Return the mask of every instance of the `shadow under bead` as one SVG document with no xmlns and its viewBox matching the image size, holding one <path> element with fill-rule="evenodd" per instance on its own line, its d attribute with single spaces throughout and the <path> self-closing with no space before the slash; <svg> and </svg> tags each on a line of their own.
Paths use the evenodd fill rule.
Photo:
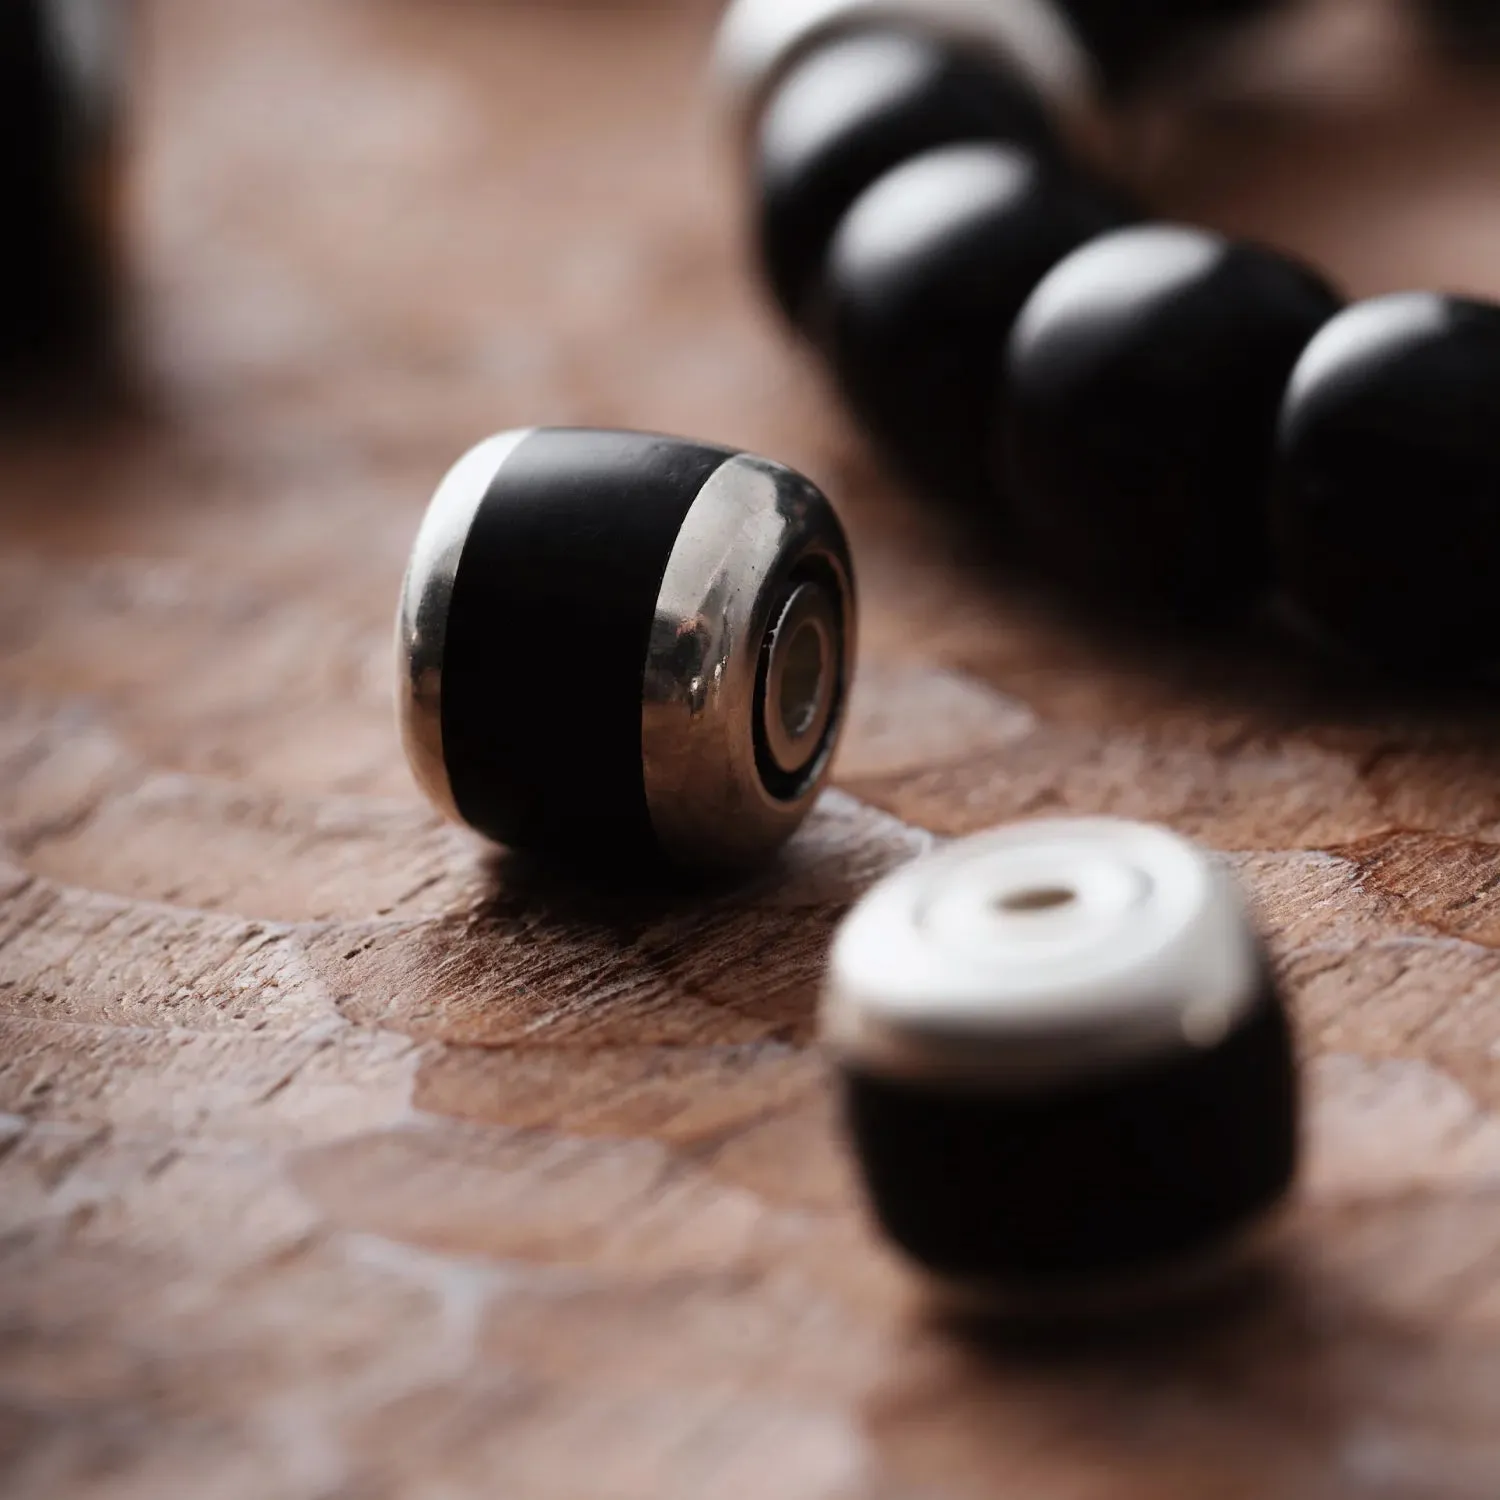
<svg viewBox="0 0 1500 1500">
<path fill-rule="evenodd" d="M 465 454 L 439 486 L 419 532 L 405 580 L 397 632 L 400 725 L 415 778 L 438 807 L 489 837 L 543 863 L 606 874 L 677 868 L 734 870 L 766 859 L 800 826 L 827 774 L 852 674 L 855 624 L 852 567 L 838 518 L 816 487 L 783 466 L 729 449 L 643 433 L 536 428 L 500 434 Z"/>
<path fill-rule="evenodd" d="M 0 237 L 0 364 L 21 365 L 106 341 L 117 271 L 116 216 L 123 30 L 130 6 L 119 0 L 12 0 L 0 8 L 0 198 L 5 210 L 5 231 Z"/>
<path fill-rule="evenodd" d="M 1001 381 L 1006 340 L 1015 318 L 1038 281 L 1070 250 L 1122 220 L 1122 209 L 1097 191 L 1021 150 L 993 144 L 961 144 L 928 151 L 881 177 L 852 205 L 831 246 L 816 335 L 825 348 L 847 405 L 887 456 L 920 490 L 967 508 L 993 525 L 1004 519 L 993 457 L 1004 399 Z"/>
<path fill-rule="evenodd" d="M 1259 942 L 1231 883 L 1204 853 L 1165 829 L 1108 819 L 1060 819 L 1018 824 L 961 841 L 887 878 L 857 905 L 836 934 L 822 1001 L 821 1034 L 840 1071 L 849 1128 L 872 1208 L 887 1235 L 940 1284 L 1013 1315 L 1067 1318 L 1175 1296 L 1230 1268 L 1286 1193 L 1296 1172 L 1299 1086 L 1291 1032 Z"/>
<path fill-rule="evenodd" d="M 1004 455 L 1018 530 L 1035 562 L 1094 601 L 1197 622 L 1241 616 L 1269 587 L 1268 491 L 1277 414 L 1290 372 L 1311 338 L 1341 306 L 1332 288 L 1305 267 L 1270 251 L 1183 226 L 1142 225 L 1102 236 L 1063 260 L 1038 286 L 1015 323 L 1006 356 Z"/>
<path fill-rule="evenodd" d="M 1272 516 L 1274 555 L 1280 585 L 1297 610 L 1342 645 L 1391 669 L 1446 675 L 1493 669 L 1500 660 L 1500 307 L 1435 293 L 1413 291 L 1356 303 L 1327 325 L 1305 351 L 1292 376 L 1280 417 Z"/>
<path fill-rule="evenodd" d="M 837 36 L 794 63 L 764 107 L 756 137 L 753 166 L 757 241 L 762 268 L 776 301 L 792 323 L 802 319 L 820 281 L 831 236 L 849 206 L 869 184 L 902 161 L 932 147 L 960 140 L 990 139 L 1049 155 L 1057 148 L 1042 102 L 1021 78 L 975 50 L 939 37 L 898 30 L 871 30 Z"/>
</svg>

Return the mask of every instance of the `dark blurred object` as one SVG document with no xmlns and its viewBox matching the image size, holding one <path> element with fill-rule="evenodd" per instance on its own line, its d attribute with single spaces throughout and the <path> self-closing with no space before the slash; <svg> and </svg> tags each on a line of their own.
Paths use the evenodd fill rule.
<svg viewBox="0 0 1500 1500">
<path fill-rule="evenodd" d="M 838 36 L 795 63 L 769 100 L 760 121 L 755 162 L 759 249 L 763 269 L 776 301 L 794 323 L 801 319 L 821 277 L 829 242 L 841 217 L 863 190 L 892 167 L 924 150 L 962 140 L 992 140 L 1050 154 L 1056 146 L 1041 99 L 1026 82 L 972 48 L 913 32 L 877 30 Z"/>
<path fill-rule="evenodd" d="M 991 143 L 943 147 L 912 159 L 881 178 L 858 199 L 839 228 L 829 254 L 821 335 L 849 406 L 894 464 L 927 493 L 963 505 L 992 524 L 1002 519 L 992 457 L 1003 403 L 1000 383 L 1005 345 L 1012 323 L 1033 288 L 1058 260 L 1088 239 L 1122 222 L 1123 213 L 1102 194 L 1025 152 Z"/>
<path fill-rule="evenodd" d="M 1341 642 L 1392 667 L 1451 673 L 1500 663 L 1500 593 L 1495 580 L 1500 548 L 1500 307 L 1419 291 L 1392 295 L 1354 305 L 1327 324 L 1308 347 L 1292 375 L 1280 421 L 1272 523 L 1279 579 L 1299 611 Z"/>
<path fill-rule="evenodd" d="M 1319 276 L 1273 252 L 1230 241 L 1210 231 L 1171 225 L 1141 225 L 1099 238 L 1065 259 L 1042 281 L 1022 311 L 1010 338 L 1006 373 L 1010 499 L 1018 527 L 1045 569 L 1086 596 L 1192 621 L 1233 621 L 1265 592 L 1269 577 L 1267 499 L 1272 441 L 1287 378 L 1310 339 L 1339 310 L 1339 299 Z"/>
<path fill-rule="evenodd" d="M 1071 19 L 1107 86 L 1114 89 L 1128 88 L 1159 61 L 1222 26 L 1244 22 L 1278 8 L 1284 0 L 1063 0 L 1062 8 Z M 1468 0 L 1469 10 L 1481 7 Z M 1451 0 L 1456 9 L 1464 0 Z"/>
<path fill-rule="evenodd" d="M 121 70 L 127 6 L 112 0 L 7 0 L 0 8 L 0 199 L 5 205 L 4 235 L 0 237 L 0 365 L 14 370 L 99 350 L 110 338 L 117 265 Z"/>
<path fill-rule="evenodd" d="M 1500 0 L 1413 0 L 1426 25 L 1444 47 L 1458 56 L 1471 55 L 1476 48 L 1490 58 L 1500 53 Z"/>
</svg>

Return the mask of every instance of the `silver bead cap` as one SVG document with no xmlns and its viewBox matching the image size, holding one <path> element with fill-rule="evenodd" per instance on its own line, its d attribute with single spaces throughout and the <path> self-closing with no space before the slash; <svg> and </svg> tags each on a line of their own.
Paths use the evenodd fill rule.
<svg viewBox="0 0 1500 1500">
<path fill-rule="evenodd" d="M 448 620 L 460 557 L 476 514 L 502 466 L 534 429 L 517 429 L 493 435 L 474 446 L 453 465 L 436 489 L 419 529 L 404 578 L 396 622 L 396 714 L 401 741 L 415 780 L 434 805 L 452 820 L 461 821 L 453 796 L 444 757 L 442 734 L 442 673 Z"/>
<path fill-rule="evenodd" d="M 686 865 L 744 867 L 768 858 L 803 821 L 823 782 L 836 745 L 854 665 L 855 611 L 852 567 L 844 534 L 831 505 L 816 487 L 790 469 L 743 453 L 728 460 L 709 477 L 686 516 L 661 582 L 643 677 L 642 762 L 647 809 L 658 840 L 670 860 Z"/>
<path fill-rule="evenodd" d="M 850 913 L 834 938 L 820 1024 L 829 1049 L 849 1064 L 894 1077 L 970 1078 L 1017 1090 L 1049 1087 L 1125 1063 L 1209 1049 L 1225 1039 L 1266 995 L 1261 947 L 1232 881 L 1204 852 L 1166 829 L 1112 818 L 1026 822 L 961 841 L 896 873 L 871 890 Z"/>
</svg>

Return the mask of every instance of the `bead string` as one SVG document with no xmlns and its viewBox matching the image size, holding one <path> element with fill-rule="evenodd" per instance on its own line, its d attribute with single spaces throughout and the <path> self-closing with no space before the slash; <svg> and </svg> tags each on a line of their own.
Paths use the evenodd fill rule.
<svg viewBox="0 0 1500 1500">
<path fill-rule="evenodd" d="M 1072 124 L 1085 112 L 1059 90 L 1077 68 L 1038 65 L 1035 50 L 1009 45 L 1001 0 L 875 6 L 823 0 L 817 28 L 783 41 L 749 107 L 746 127 L 757 249 L 769 289 L 785 315 L 823 356 L 849 409 L 890 463 L 918 490 L 963 510 L 1024 565 L 1087 598 L 1198 625 L 1234 623 L 1275 595 L 1320 636 L 1389 669 L 1475 670 L 1495 655 L 1500 599 L 1492 583 L 1500 547 L 1500 308 L 1433 292 L 1404 293 L 1346 305 L 1320 275 L 1280 252 L 1184 225 L 1150 224 L 1094 176 Z M 742 28 L 761 0 L 739 0 L 725 29 Z M 1095 74 L 1120 76 L 1109 57 Z"/>
</svg>

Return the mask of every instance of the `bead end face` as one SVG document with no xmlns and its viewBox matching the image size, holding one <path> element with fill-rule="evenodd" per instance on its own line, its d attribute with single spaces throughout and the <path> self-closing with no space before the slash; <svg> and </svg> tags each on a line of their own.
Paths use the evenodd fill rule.
<svg viewBox="0 0 1500 1500">
<path fill-rule="evenodd" d="M 1258 942 L 1228 879 L 1195 846 L 1164 829 L 1120 819 L 1044 819 L 977 835 L 903 869 L 868 893 L 845 921 L 835 941 L 822 1008 L 824 1041 L 842 1062 L 878 1073 L 1034 1088 L 1064 1085 L 1130 1061 L 1199 1050 L 1232 1031 L 1256 996 L 1262 962 Z"/>
<path fill-rule="evenodd" d="M 798 827 L 817 795 L 836 744 L 854 664 L 855 620 L 852 566 L 842 528 L 823 494 L 795 472 L 763 459 L 740 453 L 713 473 L 688 512 L 662 580 L 643 680 L 641 760 L 648 808 L 657 839 L 672 864 L 733 868 L 750 865 L 769 856 Z"/>
</svg>

